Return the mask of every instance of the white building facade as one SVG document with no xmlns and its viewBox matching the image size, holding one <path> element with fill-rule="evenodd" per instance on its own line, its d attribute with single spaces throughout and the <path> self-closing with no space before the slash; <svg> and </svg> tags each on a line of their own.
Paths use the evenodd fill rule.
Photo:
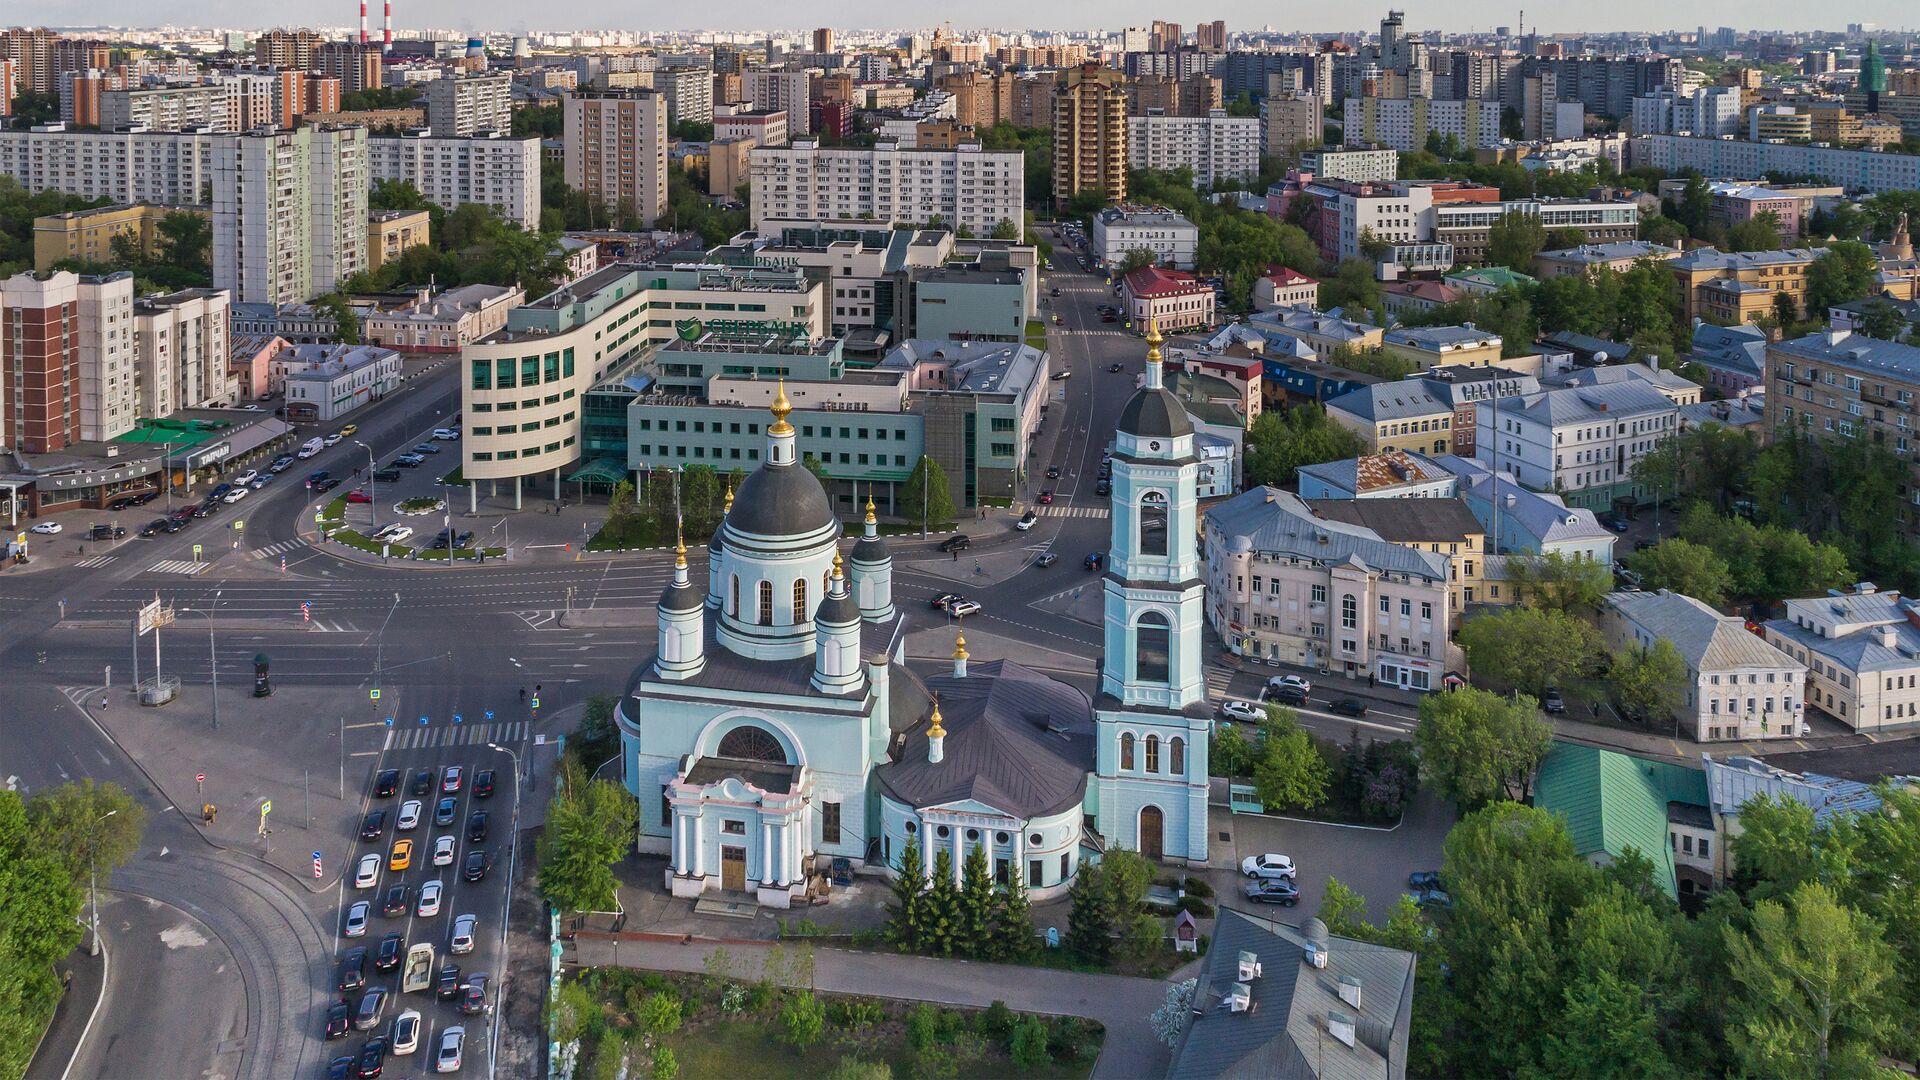
<svg viewBox="0 0 1920 1080">
<path fill-rule="evenodd" d="M 428 129 L 394 137 L 381 137 L 367 140 L 370 169 L 373 180 L 406 181 L 418 189 L 428 200 L 450 210 L 466 202 L 495 207 L 508 219 L 529 230 L 538 230 L 541 212 L 540 141 L 537 137 L 515 138 L 504 135 L 444 136 Z"/>
<path fill-rule="evenodd" d="M 1249 184 L 1258 174 L 1261 149 L 1260 120 L 1256 117 L 1232 117 L 1223 109 L 1214 109 L 1205 117 L 1154 115 L 1129 117 L 1128 150 L 1130 168 L 1170 171 L 1182 168 L 1191 169 L 1195 186 L 1210 189 L 1217 179 Z"/>
<path fill-rule="evenodd" d="M 794 138 L 784 147 L 756 147 L 750 151 L 751 218 L 756 229 L 769 219 L 869 219 L 880 225 L 941 223 L 985 236 L 1002 223 L 1024 221 L 1024 155 L 1018 151 L 987 151 L 972 142 L 947 150 L 906 148 L 885 139 L 872 148 L 826 148 L 815 138 Z"/>
</svg>

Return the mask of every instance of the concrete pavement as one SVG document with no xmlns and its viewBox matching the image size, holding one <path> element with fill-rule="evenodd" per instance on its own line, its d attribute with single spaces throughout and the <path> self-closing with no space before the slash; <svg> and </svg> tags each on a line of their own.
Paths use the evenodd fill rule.
<svg viewBox="0 0 1920 1080">
<path fill-rule="evenodd" d="M 1168 981 L 1041 968 L 820 948 L 814 952 L 814 982 L 817 989 L 831 993 L 866 995 L 983 1008 L 998 1000 L 1017 1011 L 1091 1018 L 1106 1026 L 1105 1042 L 1092 1074 L 1096 1077 L 1133 1078 L 1163 1073 L 1171 1056 L 1154 1038 L 1147 1018 L 1163 1003 Z M 629 932 L 620 936 L 619 965 L 637 969 L 699 973 L 712 952 L 724 947 L 748 978 L 758 971 L 770 947 L 757 941 L 695 941 Z M 575 939 L 580 962 L 586 966 L 612 966 L 615 956 L 613 935 L 583 932 Z M 786 942 L 784 950 L 791 954 L 799 943 Z"/>
</svg>

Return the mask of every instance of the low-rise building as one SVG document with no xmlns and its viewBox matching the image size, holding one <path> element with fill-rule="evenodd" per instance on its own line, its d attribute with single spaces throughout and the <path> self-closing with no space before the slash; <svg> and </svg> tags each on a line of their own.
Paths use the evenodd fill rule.
<svg viewBox="0 0 1920 1080">
<path fill-rule="evenodd" d="M 1497 474 L 1477 459 L 1450 454 L 1434 460 L 1433 467 L 1457 479 L 1456 491 L 1493 538 L 1489 543 L 1490 560 L 1535 556 L 1557 555 L 1567 559 L 1586 559 L 1611 567 L 1617 535 L 1600 524 L 1592 509 L 1568 507 L 1558 495 L 1530 490 L 1517 484 L 1505 470 Z M 1503 591 L 1494 568 L 1490 566 L 1488 590 L 1491 599 L 1500 600 Z"/>
<path fill-rule="evenodd" d="M 1306 345 L 1315 357 L 1324 358 L 1341 349 L 1364 351 L 1380 346 L 1385 331 L 1382 327 L 1344 318 L 1336 313 L 1321 313 L 1309 308 L 1277 307 L 1248 317 L 1245 324 L 1269 340 L 1288 339 Z"/>
<path fill-rule="evenodd" d="M 1686 853 L 1710 867 L 1717 888 L 1732 878 L 1737 869 L 1732 842 L 1745 832 L 1740 817 L 1746 805 L 1757 796 L 1800 803 L 1812 811 L 1812 821 L 1817 828 L 1828 826 L 1839 816 L 1878 813 L 1884 802 L 1873 784 L 1814 772 L 1793 772 L 1751 757 L 1737 756 L 1721 761 L 1704 752 L 1700 757 L 1709 792 L 1716 843 L 1711 848 L 1692 844 Z M 1888 778 L 1913 782 L 1913 776 Z"/>
<path fill-rule="evenodd" d="M 1399 152 L 1390 148 L 1329 145 L 1301 152 L 1299 162 L 1300 170 L 1323 180 L 1343 180 L 1352 182 L 1389 181 L 1398 179 Z"/>
<path fill-rule="evenodd" d="M 1421 370 L 1446 366 L 1480 367 L 1493 365 L 1502 358 L 1503 339 L 1497 334 L 1468 325 L 1447 326 L 1402 327 L 1385 331 L 1379 351 L 1416 363 Z"/>
<path fill-rule="evenodd" d="M 1366 527 L 1393 544 L 1446 557 L 1449 569 L 1450 609 L 1456 624 L 1468 605 L 1509 602 L 1512 596 L 1495 599 L 1489 595 L 1485 578 L 1486 563 L 1485 528 L 1462 499 L 1455 497 L 1307 500 L 1307 504 L 1320 518 Z"/>
<path fill-rule="evenodd" d="M 1297 496 L 1264 485 L 1247 490 L 1206 512 L 1206 617 L 1234 654 L 1319 669 L 1349 679 L 1369 677 L 1388 685 L 1423 691 L 1439 689 L 1448 666 L 1448 634 L 1451 615 L 1447 557 L 1391 543 L 1369 528 L 1321 518 Z"/>
<path fill-rule="evenodd" d="M 1402 450 L 1390 450 L 1381 453 L 1304 466 L 1296 470 L 1299 493 L 1303 499 L 1444 498 L 1455 494 L 1458 488 L 1457 478 L 1426 455 Z"/>
<path fill-rule="evenodd" d="M 1199 236 L 1197 225 L 1170 209 L 1120 206 L 1106 208 L 1094 216 L 1089 233 L 1093 257 L 1103 267 L 1117 267 L 1125 261 L 1128 252 L 1138 250 L 1151 252 L 1157 265 L 1170 269 L 1191 271 L 1194 267 Z"/>
<path fill-rule="evenodd" d="M 1643 259 L 1665 261 L 1680 257 L 1680 249 L 1641 240 L 1623 240 L 1541 252 L 1535 256 L 1532 265 L 1536 277 L 1543 279 L 1580 274 L 1590 274 L 1600 269 L 1624 272 Z"/>
<path fill-rule="evenodd" d="M 239 402 L 257 402 L 265 399 L 275 392 L 274 388 L 271 361 L 293 343 L 271 335 L 233 335 L 228 341 L 228 361 Z"/>
<path fill-rule="evenodd" d="M 1452 453 L 1454 406 L 1434 395 L 1423 380 L 1400 380 L 1369 385 L 1325 402 L 1328 419 L 1360 436 L 1370 454 L 1401 449 L 1435 456 Z"/>
<path fill-rule="evenodd" d="M 1165 333 L 1210 327 L 1214 321 L 1216 295 L 1211 286 L 1197 280 L 1192 274 L 1148 264 L 1129 272 L 1122 280 L 1122 296 L 1127 316 L 1143 334 L 1150 323 L 1155 324 Z"/>
<path fill-rule="evenodd" d="M 1851 593 L 1787 600 L 1785 617 L 1768 621 L 1763 628 L 1766 642 L 1806 669 L 1806 704 L 1857 732 L 1920 724 L 1920 606 L 1897 591 L 1884 591 L 1864 582 Z"/>
<path fill-rule="evenodd" d="M 390 349 L 366 345 L 303 345 L 290 345 L 271 361 L 271 379 L 284 388 L 286 416 L 289 421 L 328 423 L 391 392 L 401 384 L 401 354 Z"/>
<path fill-rule="evenodd" d="M 1255 311 L 1265 311 L 1278 307 L 1294 307 L 1318 310 L 1319 280 L 1287 267 L 1277 267 L 1255 280 L 1251 299 Z"/>
<path fill-rule="evenodd" d="M 1538 380 L 1541 389 L 1558 389 L 1639 383 L 1653 388 L 1678 407 L 1699 404 L 1703 393 L 1701 386 L 1673 372 L 1656 366 L 1657 358 L 1649 357 L 1647 363 L 1613 364 L 1595 367 L 1579 367 L 1543 375 Z"/>
<path fill-rule="evenodd" d="M 1708 867 L 1722 843 L 1714 834 L 1705 777 L 1699 768 L 1659 759 L 1637 757 L 1588 745 L 1558 741 L 1542 763 L 1534 783 L 1534 806 L 1565 818 L 1575 852 L 1596 865 L 1606 866 L 1626 856 L 1629 848 L 1655 864 L 1654 882 L 1671 897 L 1690 897 L 1713 888 L 1713 875 Z"/>
<path fill-rule="evenodd" d="M 370 313 L 363 322 L 363 334 L 367 342 L 396 350 L 421 353 L 455 352 L 505 326 L 508 312 L 524 301 L 524 293 L 517 287 L 474 284 L 448 289 L 436 295 L 423 288 L 410 303 L 395 309 Z"/>
<path fill-rule="evenodd" d="M 1753 324 L 1725 327 L 1699 320 L 1694 326 L 1688 362 L 1698 365 L 1708 373 L 1708 385 L 1728 397 L 1743 397 L 1765 389 L 1768 333 Z"/>
<path fill-rule="evenodd" d="M 1610 592 L 1601 610 L 1601 627 L 1608 644 L 1617 651 L 1646 651 L 1662 640 L 1669 642 L 1687 666 L 1684 698 L 1677 702 L 1677 730 L 1697 741 L 1751 741 L 1794 738 L 1802 734 L 1807 665 L 1746 630 L 1743 618 L 1724 615 L 1693 597 L 1663 590 Z M 1653 717 L 1657 726 L 1668 718 Z"/>
<path fill-rule="evenodd" d="M 423 211 L 374 211 L 369 214 L 368 237 L 368 272 L 374 272 L 387 262 L 397 258 L 409 248 L 430 244 L 430 212 Z"/>
<path fill-rule="evenodd" d="M 340 327 L 332 311 L 303 303 L 272 304 L 235 302 L 230 305 L 232 337 L 280 337 L 293 344 L 328 343 L 338 340 Z"/>
<path fill-rule="evenodd" d="M 114 259 L 112 244 L 117 237 L 126 236 L 144 258 L 151 259 L 157 256 L 158 223 L 169 214 L 177 212 L 189 213 L 211 221 L 211 211 L 209 207 L 173 206 L 149 204 L 120 204 L 43 216 L 33 220 L 34 269 L 41 272 L 50 271 L 58 261 L 73 259 L 89 262 L 107 263 Z"/>
<path fill-rule="evenodd" d="M 1443 282 L 1421 279 L 1392 282 L 1381 286 L 1381 304 L 1388 316 L 1398 317 L 1410 314 L 1422 314 L 1442 305 L 1459 302 L 1464 294 L 1454 287 Z"/>
<path fill-rule="evenodd" d="M 979 143 L 965 143 L 951 150 L 926 150 L 903 147 L 893 140 L 882 140 L 872 147 L 827 147 L 816 138 L 795 138 L 784 146 L 759 146 L 750 151 L 750 217 L 757 229 L 770 220 L 870 219 L 881 224 L 941 222 L 986 236 L 1005 223 L 1020 223 L 1024 217 L 1024 168 L 1020 151 L 984 150 Z"/>
<path fill-rule="evenodd" d="M 1783 293 L 1791 298 L 1796 312 L 1804 314 L 1805 271 L 1822 252 L 1804 248 L 1772 251 L 1722 252 L 1709 247 L 1691 250 L 1667 262 L 1679 283 L 1684 316 L 1727 325 L 1750 323 L 1775 313 L 1776 296 Z"/>
<path fill-rule="evenodd" d="M 1642 501 L 1652 494 L 1631 478 L 1634 465 L 1677 429 L 1677 406 L 1653 387 L 1637 382 L 1593 387 L 1550 390 L 1478 403 L 1476 457 L 1499 470 L 1511 472 L 1524 487 L 1561 494 L 1573 506 L 1608 509 L 1618 500 Z"/>
<path fill-rule="evenodd" d="M 1493 266 L 1447 272 L 1442 279 L 1444 283 L 1471 295 L 1493 295 L 1507 288 L 1524 288 L 1535 284 L 1535 278 L 1501 266 Z"/>
</svg>

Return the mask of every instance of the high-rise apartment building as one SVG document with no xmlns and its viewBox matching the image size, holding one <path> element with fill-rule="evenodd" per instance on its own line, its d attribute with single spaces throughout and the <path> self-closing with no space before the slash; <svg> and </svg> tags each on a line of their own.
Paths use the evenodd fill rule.
<svg viewBox="0 0 1920 1080">
<path fill-rule="evenodd" d="M 105 69 L 109 66 L 111 49 L 105 42 L 68 38 L 46 29 L 13 27 L 0 31 L 0 59 L 13 61 L 15 82 L 19 89 L 43 93 L 58 93 L 60 75 L 66 72 Z"/>
<path fill-rule="evenodd" d="M 123 272 L 103 277 L 81 277 L 63 270 L 42 275 L 24 271 L 0 282 L 0 446 L 32 454 L 57 452 L 83 440 L 107 439 L 130 429 L 133 421 L 132 274 Z"/>
<path fill-rule="evenodd" d="M 834 52 L 834 31 L 830 28 L 817 28 L 812 33 L 812 52 L 816 54 L 828 54 Z"/>
<path fill-rule="evenodd" d="M 176 131 L 191 127 L 202 127 L 210 131 L 231 132 L 241 130 L 241 118 L 231 112 L 227 87 L 219 84 L 204 84 L 108 90 L 100 94 L 100 126 L 111 131 L 138 126 L 153 131 Z"/>
<path fill-rule="evenodd" d="M 205 204 L 212 177 L 213 134 L 152 132 L 76 132 L 61 130 L 0 130 L 0 175 L 11 176 L 29 191 L 55 190 L 92 199 L 106 199 L 118 203 Z"/>
<path fill-rule="evenodd" d="M 1024 162 L 1020 151 L 984 151 L 974 142 L 950 150 L 910 149 L 886 138 L 870 148 L 823 148 L 817 138 L 800 138 L 785 147 L 757 148 L 750 152 L 751 216 L 756 230 L 769 220 L 871 219 L 880 225 L 940 221 L 984 237 L 1002 222 L 1021 222 L 1024 210 Z"/>
<path fill-rule="evenodd" d="M 811 100 L 810 73 L 804 70 L 747 71 L 742 77 L 742 93 L 745 99 L 752 102 L 756 110 L 780 110 L 787 112 L 790 134 L 797 136 L 811 134 L 808 104 Z"/>
<path fill-rule="evenodd" d="M 379 88 L 383 85 L 381 54 L 379 45 L 362 45 L 351 42 L 344 43 L 332 42 L 320 46 L 314 53 L 314 69 L 341 80 L 342 91 L 350 93 Z"/>
<path fill-rule="evenodd" d="M 1409 98 L 1348 97 L 1344 107 L 1344 139 L 1349 145 L 1376 144 L 1403 151 L 1421 150 L 1429 133 L 1456 136 L 1467 149 L 1499 145 L 1501 109 L 1499 103 L 1476 100 L 1433 100 Z"/>
<path fill-rule="evenodd" d="M 134 361 L 129 415 L 124 430 L 131 430 L 133 416 L 164 417 L 182 409 L 237 403 L 240 395 L 237 380 L 228 363 L 230 294 L 220 289 L 193 288 L 162 295 L 145 296 L 133 302 L 131 320 Z"/>
<path fill-rule="evenodd" d="M 327 44 L 323 36 L 308 30 L 295 30 L 273 29 L 254 39 L 255 63 L 265 66 L 306 70 L 315 68 L 316 53 Z"/>
<path fill-rule="evenodd" d="M 1196 25 L 1196 46 L 1202 51 L 1226 51 L 1228 42 L 1225 20 L 1214 20 Z"/>
<path fill-rule="evenodd" d="M 1204 117 L 1153 115 L 1131 117 L 1128 122 L 1129 165 L 1134 169 L 1174 170 L 1185 168 L 1192 170 L 1195 185 L 1210 188 L 1218 179 L 1249 183 L 1258 175 L 1262 144 L 1258 117 L 1232 117 L 1223 109 L 1216 109 Z"/>
<path fill-rule="evenodd" d="M 531 230 L 538 230 L 542 207 L 540 181 L 540 139 L 535 136 L 516 138 L 502 133 L 446 138 L 431 129 L 389 137 L 368 139 L 368 156 L 371 179 L 409 182 L 431 202 L 447 208 L 469 202 L 494 207 L 508 220 Z"/>
<path fill-rule="evenodd" d="M 1318 98 L 1306 92 L 1294 92 L 1289 94 L 1269 96 L 1261 102 L 1259 119 L 1263 152 L 1270 155 L 1285 155 L 1304 145 L 1317 145 L 1321 142 L 1324 129 L 1323 108 Z"/>
<path fill-rule="evenodd" d="M 358 127 L 305 127 L 291 131 L 259 131 L 218 138 L 213 148 L 213 274 L 216 287 L 229 289 L 235 303 L 301 303 L 335 288 L 341 279 L 366 268 L 367 196 L 370 183 L 366 129 Z"/>
<path fill-rule="evenodd" d="M 704 67 L 657 71 L 654 76 L 654 87 L 666 100 L 669 125 L 685 121 L 696 123 L 707 123 L 713 121 L 712 72 Z"/>
<path fill-rule="evenodd" d="M 1122 73 L 1091 63 L 1067 72 L 1054 94 L 1053 167 L 1056 206 L 1063 208 L 1081 191 L 1099 191 L 1106 205 L 1125 201 L 1127 190 L 1126 171 L 1128 163 L 1127 97 Z"/>
<path fill-rule="evenodd" d="M 442 77 L 426 84 L 426 125 L 438 136 L 467 136 L 486 131 L 507 131 L 511 130 L 512 77 L 510 73 Z"/>
<path fill-rule="evenodd" d="M 582 92 L 566 97 L 563 110 L 563 170 L 566 183 L 612 208 L 626 202 L 648 223 L 663 214 L 667 199 L 668 106 L 665 97 L 650 90 Z M 805 112 L 804 98 L 799 105 Z"/>
</svg>

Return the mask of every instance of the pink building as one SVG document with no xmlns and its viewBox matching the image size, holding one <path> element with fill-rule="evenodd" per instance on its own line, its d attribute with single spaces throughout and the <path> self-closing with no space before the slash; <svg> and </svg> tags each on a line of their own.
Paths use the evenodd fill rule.
<svg viewBox="0 0 1920 1080">
<path fill-rule="evenodd" d="M 1709 219 L 1731 226 L 1769 212 L 1775 215 L 1780 224 L 1780 234 L 1784 245 L 1791 246 L 1801 235 L 1803 217 L 1807 214 L 1810 202 L 1801 196 L 1761 186 L 1716 184 L 1711 186 L 1712 200 Z"/>
<path fill-rule="evenodd" d="M 233 338 L 229 346 L 229 370 L 235 379 L 240 401 L 260 401 L 274 391 L 271 381 L 271 359 L 292 344 L 287 339 L 270 335 L 248 335 Z"/>
<path fill-rule="evenodd" d="M 1274 267 L 1254 283 L 1251 300 L 1256 311 L 1264 311 L 1276 307 L 1305 307 L 1317 310 L 1320 281 L 1287 267 Z"/>
</svg>

